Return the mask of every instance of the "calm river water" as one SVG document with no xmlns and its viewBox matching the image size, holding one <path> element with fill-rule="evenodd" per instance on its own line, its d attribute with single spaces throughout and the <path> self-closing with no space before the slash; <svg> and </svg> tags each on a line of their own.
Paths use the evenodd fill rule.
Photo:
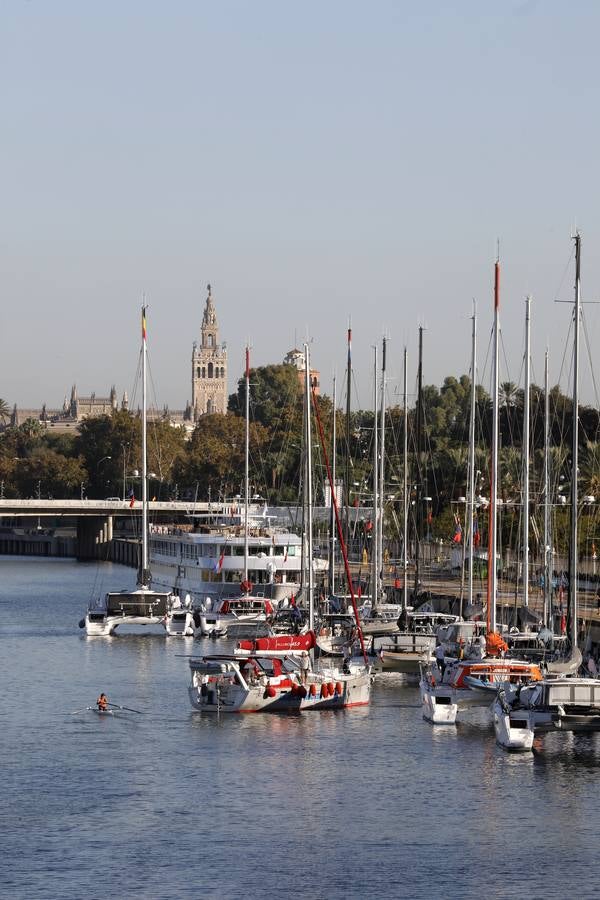
<svg viewBox="0 0 600 900">
<path fill-rule="evenodd" d="M 455 728 L 436 730 L 422 720 L 417 690 L 389 678 L 376 681 L 371 708 L 290 717 L 273 715 L 217 717 L 192 712 L 187 695 L 187 659 L 194 642 L 151 635 L 87 639 L 77 626 L 92 593 L 133 586 L 134 572 L 121 567 L 84 565 L 68 561 L 0 558 L 0 657 L 1 661 L 0 748 L 3 787 L 0 796 L 0 896 L 4 898 L 283 898 L 598 897 L 600 741 L 597 737 L 545 736 L 532 756 L 509 756 L 494 745 L 493 732 L 482 713 Z M 111 700 L 145 712 L 114 718 L 71 712 L 92 704 L 103 689 Z"/>
</svg>

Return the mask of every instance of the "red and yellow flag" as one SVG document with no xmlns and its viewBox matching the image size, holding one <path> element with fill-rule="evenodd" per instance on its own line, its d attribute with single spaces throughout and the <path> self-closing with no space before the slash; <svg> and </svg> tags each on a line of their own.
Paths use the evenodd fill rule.
<svg viewBox="0 0 600 900">
<path fill-rule="evenodd" d="M 142 337 L 143 341 L 146 341 L 146 320 L 145 307 L 143 307 L 142 310 Z"/>
</svg>

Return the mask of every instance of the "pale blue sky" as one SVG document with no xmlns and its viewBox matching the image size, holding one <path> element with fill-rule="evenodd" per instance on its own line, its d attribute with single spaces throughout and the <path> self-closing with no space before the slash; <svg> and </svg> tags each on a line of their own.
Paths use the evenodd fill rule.
<svg viewBox="0 0 600 900">
<path fill-rule="evenodd" d="M 575 222 L 583 232 L 583 294 L 600 298 L 599 149 L 598 112 L 600 5 L 594 2 L 313 2 L 54 2 L 5 0 L 0 6 L 0 76 L 2 207 L 0 230 L 0 397 L 20 405 L 59 404 L 75 380 L 81 393 L 131 390 L 137 359 L 141 294 L 148 297 L 150 350 L 158 403 L 181 408 L 190 397 L 191 342 L 198 336 L 207 282 L 211 282 L 223 337 L 230 348 L 230 392 L 243 368 L 243 346 L 249 337 L 255 365 L 281 361 L 286 351 L 311 333 L 314 365 L 321 369 L 323 388 L 330 392 L 333 369 L 343 376 L 347 319 L 352 318 L 356 374 L 363 406 L 371 401 L 372 344 L 386 331 L 390 339 L 390 375 L 400 376 L 402 347 L 408 341 L 414 381 L 417 326 L 427 325 L 424 379 L 430 383 L 469 369 L 471 297 L 479 298 L 480 358 L 485 356 L 491 321 L 494 245 L 501 238 L 503 328 L 513 381 L 519 375 L 525 294 L 533 293 L 534 376 L 541 383 L 543 347 L 550 340 L 553 381 L 563 354 L 570 310 L 552 303 L 556 292 L 570 299 L 573 279 L 569 234 Z M 593 343 L 600 338 L 600 311 L 590 306 L 587 312 Z"/>
</svg>

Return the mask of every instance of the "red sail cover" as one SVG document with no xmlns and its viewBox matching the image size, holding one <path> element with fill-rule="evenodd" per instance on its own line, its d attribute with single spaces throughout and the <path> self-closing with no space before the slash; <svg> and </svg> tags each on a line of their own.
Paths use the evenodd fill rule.
<svg viewBox="0 0 600 900">
<path fill-rule="evenodd" d="M 271 637 L 260 638 L 255 640 L 243 640 L 239 642 L 239 648 L 255 652 L 262 651 L 309 650 L 315 647 L 316 643 L 314 631 L 310 631 L 300 635 L 282 635 Z"/>
</svg>

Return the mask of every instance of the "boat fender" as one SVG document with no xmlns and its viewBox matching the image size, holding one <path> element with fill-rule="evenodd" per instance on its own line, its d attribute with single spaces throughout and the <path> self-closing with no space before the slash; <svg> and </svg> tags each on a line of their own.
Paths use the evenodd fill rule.
<svg viewBox="0 0 600 900">
<path fill-rule="evenodd" d="M 304 699 L 307 695 L 307 691 L 306 687 L 302 685 L 298 685 L 296 689 L 296 694 L 302 699 Z"/>
<path fill-rule="evenodd" d="M 321 686 L 321 699 L 326 699 L 329 695 L 328 683 L 323 683 Z"/>
<path fill-rule="evenodd" d="M 309 692 L 311 697 L 316 697 L 317 689 L 316 691 L 316 686 L 315 684 L 311 684 L 309 688 Z"/>
<path fill-rule="evenodd" d="M 335 686 L 335 689 L 338 695 L 341 696 L 343 692 L 343 686 L 341 682 L 337 682 Z"/>
<path fill-rule="evenodd" d="M 330 697 L 334 697 L 333 696 L 335 692 L 335 686 L 332 682 L 328 684 L 328 692 Z"/>
<path fill-rule="evenodd" d="M 265 691 L 265 697 L 275 698 L 276 694 L 276 690 L 274 686 L 269 683 L 268 682 Z"/>
<path fill-rule="evenodd" d="M 81 619 L 78 624 L 78 626 L 81 630 L 82 629 L 85 627 L 85 619 Z"/>
</svg>

